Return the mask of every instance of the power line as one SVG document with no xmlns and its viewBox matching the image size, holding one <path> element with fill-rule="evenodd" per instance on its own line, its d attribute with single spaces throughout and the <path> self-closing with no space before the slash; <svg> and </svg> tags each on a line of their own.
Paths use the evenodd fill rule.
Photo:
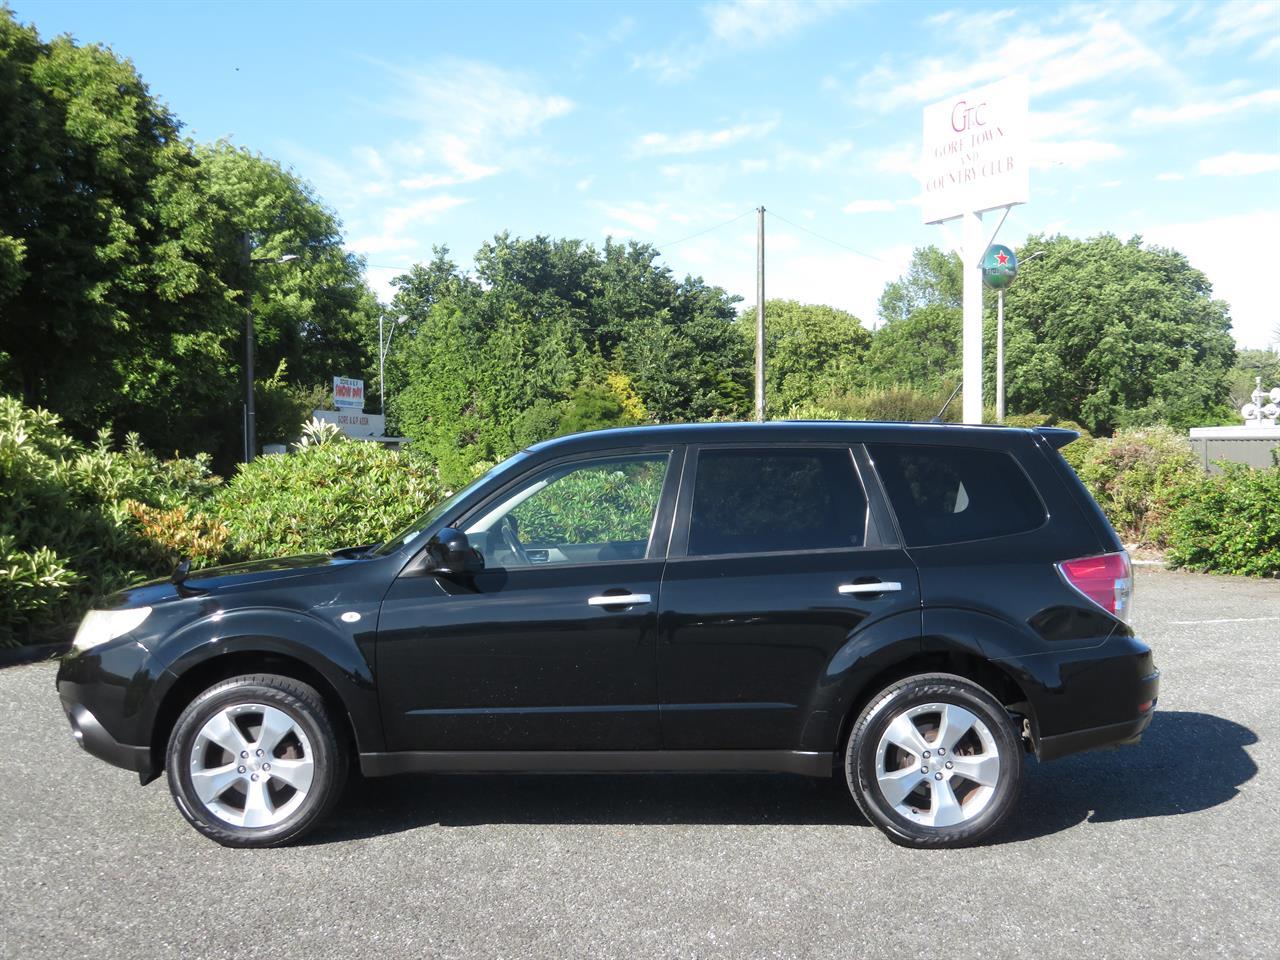
<svg viewBox="0 0 1280 960">
<path fill-rule="evenodd" d="M 826 242 L 860 256 L 877 262 L 884 263 L 882 259 L 851 247 L 841 242 L 820 234 L 813 230 L 779 215 L 772 210 L 768 210 L 767 215 L 771 216 Z"/>
<path fill-rule="evenodd" d="M 655 250 L 664 251 L 673 246 L 725 227 L 742 219 L 750 215 L 755 210 L 747 210 L 737 216 L 725 221 L 679 239 L 662 243 L 655 246 Z"/>
</svg>

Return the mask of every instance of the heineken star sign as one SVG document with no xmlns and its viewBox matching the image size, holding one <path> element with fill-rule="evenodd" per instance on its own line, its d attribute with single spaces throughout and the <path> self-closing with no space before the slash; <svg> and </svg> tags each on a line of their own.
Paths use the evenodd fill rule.
<svg viewBox="0 0 1280 960">
<path fill-rule="evenodd" d="M 1006 289 L 1015 279 L 1017 272 L 1017 260 L 1015 252 L 1009 247 L 999 244 L 988 247 L 982 263 L 982 269 L 984 282 L 988 287 L 998 290 Z"/>
</svg>

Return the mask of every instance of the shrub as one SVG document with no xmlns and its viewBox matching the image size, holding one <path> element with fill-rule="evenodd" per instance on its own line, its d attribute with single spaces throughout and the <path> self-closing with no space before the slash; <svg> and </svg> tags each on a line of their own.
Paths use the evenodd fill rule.
<svg viewBox="0 0 1280 960">
<path fill-rule="evenodd" d="M 12 397 L 0 398 L 0 645 L 59 637 L 95 596 L 113 591 L 131 581 L 164 572 L 164 555 L 132 519 L 127 504 L 133 502 L 157 509 L 176 509 L 180 504 L 202 498 L 220 482 L 209 471 L 207 458 L 162 461 L 141 447 L 135 435 L 128 438 L 122 451 L 112 449 L 105 430 L 93 447 L 85 448 L 63 433 L 58 417 L 46 411 L 28 408 Z"/>
<path fill-rule="evenodd" d="M 1164 524 L 1171 508 L 1171 498 L 1182 485 L 1198 481 L 1204 475 L 1185 436 L 1167 426 L 1119 431 L 1114 437 L 1070 444 L 1064 450 L 1083 481 L 1125 541 L 1158 546 L 1164 546 Z"/>
<path fill-rule="evenodd" d="M 213 500 L 212 515 L 227 527 L 231 550 L 250 557 L 268 557 L 315 552 L 385 540 L 438 501 L 442 492 L 436 473 L 416 457 L 371 443 L 334 437 L 317 443 L 310 437 L 288 454 L 263 456 L 242 467 Z"/>
<path fill-rule="evenodd" d="M 796 419 L 928 422 L 936 416 L 950 394 L 950 390 L 935 392 L 900 386 L 869 388 L 855 391 L 827 393 L 809 402 L 794 405 L 787 410 L 787 419 Z M 958 396 L 944 413 L 944 421 L 958 422 L 961 412 Z"/>
<path fill-rule="evenodd" d="M 1241 464 L 1223 464 L 1223 474 L 1184 484 L 1171 495 L 1172 511 L 1165 525 L 1169 546 L 1167 558 L 1171 565 L 1199 571 L 1234 574 L 1272 576 L 1280 575 L 1280 468 L 1253 469 Z"/>
</svg>

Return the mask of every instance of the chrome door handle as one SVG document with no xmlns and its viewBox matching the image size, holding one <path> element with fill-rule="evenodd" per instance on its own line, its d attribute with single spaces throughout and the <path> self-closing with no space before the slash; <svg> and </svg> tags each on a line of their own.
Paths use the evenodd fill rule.
<svg viewBox="0 0 1280 960">
<path fill-rule="evenodd" d="M 590 597 L 587 602 L 590 606 L 625 606 L 651 603 L 651 596 L 647 594 L 621 594 L 619 595 L 605 595 Z"/>
<path fill-rule="evenodd" d="M 887 592 L 895 592 L 903 590 L 900 582 L 885 582 L 846 584 L 838 585 L 838 593 L 842 595 L 852 595 L 873 594 Z"/>
</svg>

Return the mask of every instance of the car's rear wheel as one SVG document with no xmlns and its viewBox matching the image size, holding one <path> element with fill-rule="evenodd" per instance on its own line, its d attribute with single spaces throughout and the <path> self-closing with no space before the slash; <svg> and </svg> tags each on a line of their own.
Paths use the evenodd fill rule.
<svg viewBox="0 0 1280 960">
<path fill-rule="evenodd" d="M 347 767 L 344 743 L 318 691 L 298 681 L 275 675 L 233 677 L 206 690 L 183 711 L 170 736 L 166 760 L 170 790 L 182 815 L 200 832 L 226 846 L 245 847 L 277 846 L 297 839 L 323 818 L 341 794 Z"/>
<path fill-rule="evenodd" d="M 993 831 L 1006 817 L 1017 799 L 1023 774 L 1023 750 L 1018 730 L 1002 705 L 983 688 L 962 677 L 948 674 L 923 674 L 900 680 L 875 695 L 857 718 L 847 745 L 845 766 L 848 785 L 863 814 L 897 843 L 920 848 L 969 845 Z"/>
</svg>

